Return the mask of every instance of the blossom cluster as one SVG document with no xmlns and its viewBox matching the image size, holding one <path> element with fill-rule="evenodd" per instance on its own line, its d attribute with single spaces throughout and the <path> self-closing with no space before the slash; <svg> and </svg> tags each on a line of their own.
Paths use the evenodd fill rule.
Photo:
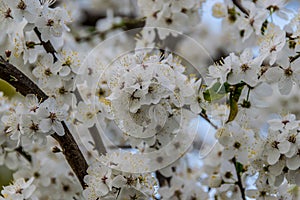
<svg viewBox="0 0 300 200">
<path fill-rule="evenodd" d="M 150 174 L 136 174 L 124 173 L 117 171 L 111 169 L 105 166 L 98 162 L 97 162 L 88 167 L 88 174 L 85 178 L 85 182 L 87 183 L 89 187 L 83 191 L 83 196 L 88 200 L 93 200 L 98 198 L 105 199 L 128 199 L 132 198 L 139 199 L 146 199 L 154 195 L 155 188 L 157 184 L 155 178 Z"/>
<path fill-rule="evenodd" d="M 201 83 L 201 79 L 197 80 L 196 79 L 185 75 L 185 68 L 175 56 L 171 54 L 167 55 L 160 55 L 149 53 L 137 52 L 133 55 L 127 55 L 120 58 L 120 61 L 115 62 L 106 73 L 108 88 L 110 95 L 105 98 L 110 104 L 109 111 L 119 127 L 130 141 L 130 143 L 133 147 L 144 146 L 143 148 L 152 148 L 159 149 L 170 141 L 170 137 L 175 136 L 177 132 L 181 129 L 178 125 L 182 119 L 184 106 L 190 106 L 193 113 L 198 113 L 201 111 L 200 104 L 203 99 L 197 92 Z"/>
</svg>

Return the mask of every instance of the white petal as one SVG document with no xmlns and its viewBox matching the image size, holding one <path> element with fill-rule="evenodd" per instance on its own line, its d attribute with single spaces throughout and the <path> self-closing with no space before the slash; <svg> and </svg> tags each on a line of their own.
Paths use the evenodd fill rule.
<svg viewBox="0 0 300 200">
<path fill-rule="evenodd" d="M 50 131 L 51 129 L 51 124 L 52 126 L 51 121 L 50 119 L 44 119 L 40 122 L 39 127 L 42 131 L 42 132 L 46 133 Z"/>
<path fill-rule="evenodd" d="M 268 159 L 267 158 L 268 163 L 272 165 L 276 163 L 279 159 L 280 155 L 279 151 L 276 149 L 273 150 L 275 151 L 269 152 Z"/>
<path fill-rule="evenodd" d="M 293 86 L 293 82 L 291 78 L 289 77 L 284 76 L 284 77 L 281 78 L 278 84 L 278 86 L 279 90 L 282 95 L 288 95 L 290 92 Z"/>
<path fill-rule="evenodd" d="M 282 141 L 284 142 L 280 142 L 278 145 L 278 146 L 280 153 L 284 154 L 289 152 L 291 144 L 291 143 L 287 141 Z"/>
<path fill-rule="evenodd" d="M 287 167 L 292 170 L 295 170 L 299 168 L 300 166 L 300 159 L 299 159 L 300 157 L 296 155 L 297 156 L 291 157 L 293 158 L 288 158 L 286 161 Z"/>
<path fill-rule="evenodd" d="M 61 122 L 57 121 L 56 120 L 53 124 L 53 126 L 52 126 L 54 131 L 60 136 L 63 136 L 65 134 L 63 126 Z"/>
</svg>

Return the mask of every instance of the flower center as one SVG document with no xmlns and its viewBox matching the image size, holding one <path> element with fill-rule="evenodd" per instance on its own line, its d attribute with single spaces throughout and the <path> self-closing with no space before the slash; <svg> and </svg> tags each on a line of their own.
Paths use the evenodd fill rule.
<svg viewBox="0 0 300 200">
<path fill-rule="evenodd" d="M 270 50 L 270 54 L 271 53 L 274 51 L 276 51 L 276 46 L 272 46 Z"/>
<path fill-rule="evenodd" d="M 294 135 L 289 136 L 288 141 L 292 143 L 296 143 L 296 135 L 292 134 Z"/>
<path fill-rule="evenodd" d="M 21 10 L 25 10 L 27 6 L 23 0 L 21 0 L 17 6 L 17 8 Z"/>
<path fill-rule="evenodd" d="M 21 188 L 19 188 L 16 190 L 16 194 L 22 194 L 23 189 Z"/>
<path fill-rule="evenodd" d="M 54 20 L 52 19 L 50 19 L 48 20 L 46 25 L 49 26 L 53 26 L 54 24 Z"/>
<path fill-rule="evenodd" d="M 35 124 L 32 120 L 32 123 L 30 127 L 30 131 L 31 130 L 35 132 L 39 130 L 39 128 L 38 124 Z"/>
<path fill-rule="evenodd" d="M 49 68 L 45 70 L 44 73 L 47 77 L 48 76 L 52 75 L 52 73 L 50 69 Z"/>
<path fill-rule="evenodd" d="M 89 119 L 92 119 L 93 118 L 93 114 L 91 112 L 87 112 L 89 113 L 86 113 L 86 117 Z"/>
<path fill-rule="evenodd" d="M 62 88 L 59 88 L 59 93 L 61 94 L 65 94 L 67 92 L 64 87 L 60 87 Z"/>
<path fill-rule="evenodd" d="M 13 19 L 13 17 L 11 15 L 11 9 L 9 8 L 4 12 L 4 16 L 5 18 L 9 18 Z"/>
<path fill-rule="evenodd" d="M 275 141 L 274 140 L 271 144 L 272 147 L 278 149 L 278 144 L 281 142 Z"/>
<path fill-rule="evenodd" d="M 50 118 L 53 123 L 56 119 L 57 118 L 56 113 L 54 113 L 50 112 L 49 118 Z"/>
<path fill-rule="evenodd" d="M 167 25 L 173 24 L 171 23 L 174 21 L 170 18 L 166 18 L 165 22 L 167 23 Z"/>
<path fill-rule="evenodd" d="M 105 176 L 101 178 L 102 182 L 102 183 L 106 184 L 106 180 L 109 178 Z"/>
<path fill-rule="evenodd" d="M 240 67 L 243 72 L 246 72 L 250 67 L 249 68 L 248 64 L 242 64 L 241 67 Z"/>
<path fill-rule="evenodd" d="M 288 67 L 288 68 L 284 70 L 284 74 L 287 76 L 291 76 L 293 73 L 292 69 L 290 68 L 292 67 Z"/>
<path fill-rule="evenodd" d="M 235 142 L 233 146 L 237 149 L 239 149 L 241 146 L 242 145 L 238 142 Z"/>
<path fill-rule="evenodd" d="M 232 177 L 232 173 L 228 171 L 229 172 L 226 172 L 224 176 L 228 179 Z"/>
</svg>

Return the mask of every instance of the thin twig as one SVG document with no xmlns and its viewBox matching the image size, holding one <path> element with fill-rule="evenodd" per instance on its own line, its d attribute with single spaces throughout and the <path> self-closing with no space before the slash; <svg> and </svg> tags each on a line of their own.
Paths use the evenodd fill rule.
<svg viewBox="0 0 300 200">
<path fill-rule="evenodd" d="M 93 127 L 88 128 L 88 130 L 94 141 L 93 146 L 94 144 L 94 148 L 98 151 L 99 155 L 104 155 L 108 152 L 107 151 L 104 144 L 98 129 L 97 128 L 95 123 L 93 126 Z M 83 101 L 82 97 L 79 92 L 77 88 L 74 92 L 75 95 L 77 100 L 79 101 Z"/>
<path fill-rule="evenodd" d="M 112 25 L 112 26 L 109 30 L 105 31 L 95 31 L 86 36 L 81 36 L 75 37 L 76 41 L 78 42 L 82 42 L 91 40 L 94 36 L 98 36 L 102 38 L 104 38 L 106 34 L 113 30 L 120 29 L 124 30 L 124 31 L 132 29 L 144 27 L 145 23 L 145 18 L 135 19 L 130 19 L 124 18 L 120 23 L 116 23 Z"/>
<path fill-rule="evenodd" d="M 235 156 L 232 160 L 233 163 L 236 169 L 237 176 L 238 180 L 236 183 L 238 186 L 240 190 L 241 194 L 243 200 L 246 200 L 245 190 L 243 186 L 241 176 L 237 169 L 237 164 Z"/>
<path fill-rule="evenodd" d="M 241 10 L 242 12 L 248 16 L 249 16 L 249 11 L 245 8 L 243 6 L 241 2 L 241 0 L 232 0 L 233 4 Z"/>
<path fill-rule="evenodd" d="M 53 46 L 49 40 L 46 42 L 42 40 L 40 31 L 39 31 L 37 27 L 36 27 L 33 29 L 36 34 L 38 37 L 42 45 L 46 51 L 47 53 L 51 53 L 54 59 L 54 63 L 55 62 L 58 60 L 55 54 L 56 52 L 55 48 Z"/>
<path fill-rule="evenodd" d="M 218 129 L 218 126 L 213 123 L 208 117 L 208 116 L 203 113 L 198 114 L 209 123 L 213 128 Z"/>
<path fill-rule="evenodd" d="M 298 59 L 299 57 L 300 59 L 300 52 L 296 52 L 299 53 L 295 56 L 290 56 L 289 59 L 290 64 L 291 63 Z"/>
</svg>

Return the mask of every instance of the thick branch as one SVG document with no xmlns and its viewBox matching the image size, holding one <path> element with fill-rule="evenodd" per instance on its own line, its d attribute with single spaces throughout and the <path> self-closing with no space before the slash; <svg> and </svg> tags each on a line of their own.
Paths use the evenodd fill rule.
<svg viewBox="0 0 300 200">
<path fill-rule="evenodd" d="M 73 170 L 80 182 L 83 188 L 85 187 L 85 184 L 83 180 L 85 175 L 87 175 L 86 171 L 88 167 L 88 165 L 75 140 L 64 121 L 62 124 L 65 131 L 65 135 L 61 136 L 57 135 L 56 133 L 51 136 L 59 143 L 66 158 L 69 164 Z"/>
<path fill-rule="evenodd" d="M 75 140 L 65 123 L 66 122 L 62 122 L 63 127 L 66 135 L 60 136 L 55 133 L 51 135 L 55 140 L 59 143 L 63 150 L 63 152 L 67 161 L 73 170 L 80 182 L 83 188 L 85 184 L 83 180 L 85 175 L 87 174 L 86 169 L 87 171 L 88 166 L 86 161 Z M 6 61 L 3 57 L 0 56 L 0 78 L 6 81 L 16 88 L 17 92 L 18 90 L 24 97 L 28 94 L 34 94 L 42 101 L 46 100 L 48 97 L 37 85 L 24 74 L 14 66 Z"/>
<path fill-rule="evenodd" d="M 6 61 L 3 57 L 0 56 L 0 78 L 4 80 L 16 88 L 16 91 L 21 93 L 24 97 L 28 94 L 35 94 L 39 100 L 43 101 L 47 99 L 48 97 L 39 87 L 24 74 L 14 66 Z"/>
<path fill-rule="evenodd" d="M 243 6 L 241 2 L 241 0 L 232 0 L 233 4 L 241 10 L 242 12 L 248 16 L 249 16 L 249 11 L 245 8 Z"/>
</svg>

